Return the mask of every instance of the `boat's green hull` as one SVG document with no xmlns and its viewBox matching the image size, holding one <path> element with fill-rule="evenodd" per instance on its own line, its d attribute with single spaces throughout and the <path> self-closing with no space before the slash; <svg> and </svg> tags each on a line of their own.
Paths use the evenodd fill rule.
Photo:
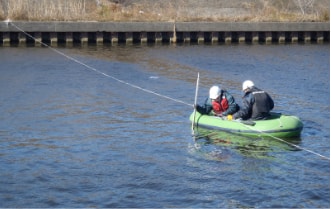
<svg viewBox="0 0 331 209">
<path fill-rule="evenodd" d="M 303 124 L 298 117 L 285 115 L 278 113 L 271 113 L 271 118 L 266 120 L 248 121 L 242 121 L 234 120 L 230 121 L 226 119 L 219 117 L 208 115 L 202 115 L 196 112 L 194 117 L 194 111 L 190 117 L 191 123 L 195 119 L 194 123 L 197 127 L 228 132 L 246 136 L 255 137 L 266 136 L 287 138 L 288 137 L 294 137 L 299 136 L 303 128 Z"/>
</svg>

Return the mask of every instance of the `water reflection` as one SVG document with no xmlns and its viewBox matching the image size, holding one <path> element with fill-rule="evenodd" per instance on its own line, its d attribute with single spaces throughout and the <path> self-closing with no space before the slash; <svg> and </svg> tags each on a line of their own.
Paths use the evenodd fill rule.
<svg viewBox="0 0 331 209">
<path fill-rule="evenodd" d="M 278 152 L 291 151 L 296 151 L 300 150 L 295 146 L 300 144 L 301 138 L 299 137 L 283 139 L 270 137 L 266 136 L 262 137 L 257 137 L 253 138 L 239 135 L 231 133 L 220 131 L 210 130 L 198 127 L 195 131 L 196 131 L 194 147 L 200 152 L 205 152 L 205 157 L 212 159 L 219 160 L 223 157 L 219 154 L 222 153 L 220 150 L 202 150 L 201 147 L 207 147 L 212 145 L 214 149 L 218 149 L 215 147 L 229 147 L 235 150 L 243 156 L 248 157 L 270 159 L 274 158 L 274 154 Z"/>
</svg>

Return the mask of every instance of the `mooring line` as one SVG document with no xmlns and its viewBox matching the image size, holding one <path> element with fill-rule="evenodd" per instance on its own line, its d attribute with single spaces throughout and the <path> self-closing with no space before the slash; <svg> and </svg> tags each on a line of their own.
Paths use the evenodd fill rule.
<svg viewBox="0 0 331 209">
<path fill-rule="evenodd" d="M 250 126 L 239 122 L 239 123 L 253 131 L 258 132 L 256 133 L 260 133 L 277 140 L 287 144 L 301 150 L 303 150 L 310 153 L 318 156 L 324 159 L 330 160 L 330 158 L 318 153 L 311 150 L 305 148 L 298 145 L 296 145 L 285 140 L 271 135 L 271 134 L 261 131 L 255 129 L 251 127 Z"/>
<path fill-rule="evenodd" d="M 244 126 L 258 133 L 260 133 L 277 140 L 284 143 L 288 145 L 296 148 L 300 150 L 303 150 L 310 153 L 318 156 L 326 160 L 330 160 L 330 158 L 328 157 L 313 151 L 292 143 L 288 142 L 285 140 L 271 135 L 262 131 L 257 130 L 252 128 L 248 125 L 242 124 Z M 200 134 L 193 136 L 196 139 L 207 137 L 212 134 L 217 132 L 214 131 L 212 132 L 201 135 Z"/>
<path fill-rule="evenodd" d="M 122 80 L 110 75 L 103 72 L 80 61 L 74 58 L 69 56 L 62 52 L 54 48 L 43 42 L 38 40 L 34 37 L 26 32 L 22 29 L 17 26 L 9 20 L 6 20 L 7 25 L 10 24 L 30 38 L 57 53 L 65 57 L 70 60 L 79 64 L 91 70 L 104 76 L 112 79 L 123 84 L 125 84 L 134 88 L 138 89 L 147 93 L 153 94 L 160 97 L 179 103 L 184 104 L 188 106 L 193 107 L 193 104 L 190 104 L 186 102 L 164 95 L 161 94 L 151 90 L 149 90 Z"/>
</svg>

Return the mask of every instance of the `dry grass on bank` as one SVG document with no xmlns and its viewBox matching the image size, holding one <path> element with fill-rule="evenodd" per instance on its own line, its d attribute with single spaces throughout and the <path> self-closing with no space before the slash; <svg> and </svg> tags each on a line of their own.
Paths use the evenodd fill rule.
<svg viewBox="0 0 331 209">
<path fill-rule="evenodd" d="M 329 22 L 330 16 L 330 6 L 321 4 L 321 2 L 328 2 L 328 0 L 279 0 L 275 1 L 269 0 L 248 0 L 244 1 L 238 0 L 231 0 L 238 3 L 234 6 L 230 7 L 221 7 L 222 0 L 215 0 L 215 5 L 205 5 L 204 1 L 200 1 L 201 4 L 196 4 L 199 0 L 194 1 L 190 0 L 143 0 L 131 1 L 119 0 L 115 1 L 107 0 L 0 0 L 0 19 L 3 20 L 9 19 L 13 20 L 36 21 L 245 21 L 258 22 L 267 21 L 286 22 L 290 21 L 299 22 L 307 21 L 324 22 Z"/>
</svg>

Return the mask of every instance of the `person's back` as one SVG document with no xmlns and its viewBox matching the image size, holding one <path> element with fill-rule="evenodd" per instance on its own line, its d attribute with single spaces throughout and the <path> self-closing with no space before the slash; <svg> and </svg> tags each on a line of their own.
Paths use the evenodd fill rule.
<svg viewBox="0 0 331 209">
<path fill-rule="evenodd" d="M 269 94 L 264 91 L 259 89 L 255 87 L 254 86 L 251 90 L 253 96 L 255 100 L 254 104 L 253 102 L 252 113 L 251 118 L 256 120 L 263 119 L 264 119 L 270 116 L 269 112 L 273 109 L 274 105 L 274 103 Z"/>
<path fill-rule="evenodd" d="M 256 87 L 255 86 L 253 82 L 248 80 L 243 83 L 243 90 L 245 94 L 243 98 L 243 105 L 239 111 L 233 115 L 233 119 L 241 118 L 245 120 L 250 119 L 257 120 L 266 119 L 270 116 L 270 112 L 273 108 L 274 107 L 274 103 L 272 99 L 268 93 Z"/>
</svg>

